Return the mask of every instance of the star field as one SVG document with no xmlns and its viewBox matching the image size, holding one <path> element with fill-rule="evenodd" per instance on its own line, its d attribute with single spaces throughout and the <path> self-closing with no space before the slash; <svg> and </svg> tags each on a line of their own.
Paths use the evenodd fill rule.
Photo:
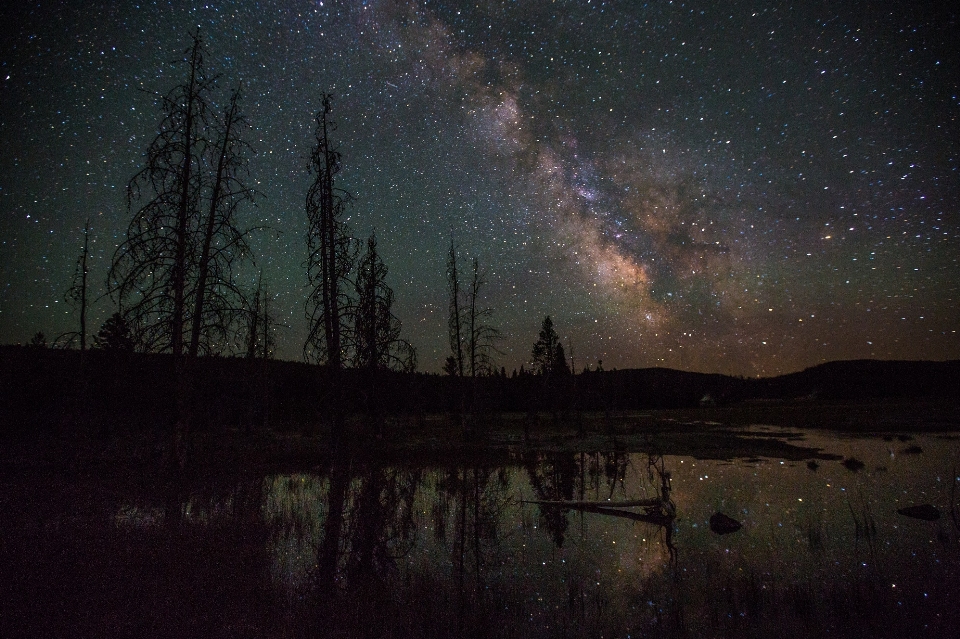
<svg viewBox="0 0 960 639">
<path fill-rule="evenodd" d="M 84 221 L 91 218 L 95 295 L 101 295 L 109 261 L 128 224 L 124 192 L 161 120 L 151 92 L 165 92 L 181 80 L 189 31 L 199 27 L 206 43 L 208 67 L 221 74 L 219 97 L 242 79 L 250 130 L 252 179 L 263 197 L 240 215 L 245 226 L 269 226 L 255 239 L 256 261 L 243 275 L 252 284 L 260 267 L 284 327 L 277 331 L 280 358 L 299 359 L 304 336 L 306 195 L 313 120 L 322 92 L 332 93 L 344 168 L 340 184 L 356 197 L 348 221 L 358 238 L 376 230 L 405 337 L 417 347 L 422 370 L 438 371 L 447 353 L 445 257 L 452 236 L 465 260 L 476 256 L 488 273 L 486 299 L 504 336 L 500 361 L 509 371 L 527 361 L 541 321 L 548 313 L 581 368 L 602 359 L 605 368 L 659 366 L 747 375 L 770 375 L 840 358 L 960 359 L 960 58 L 956 44 L 957 12 L 910 2 L 865 6 L 839 3 L 526 1 L 522 2 L 281 1 L 207 3 L 59 2 L 4 6 L 0 66 L 0 342 L 25 342 L 39 329 L 49 336 L 75 329 L 75 316 L 64 300 L 81 246 Z M 115 309 L 107 298 L 92 308 L 93 330 Z"/>
</svg>

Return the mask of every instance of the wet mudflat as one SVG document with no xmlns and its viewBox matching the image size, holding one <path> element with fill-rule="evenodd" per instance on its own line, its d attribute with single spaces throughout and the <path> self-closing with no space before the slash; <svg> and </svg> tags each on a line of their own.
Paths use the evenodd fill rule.
<svg viewBox="0 0 960 639">
<path fill-rule="evenodd" d="M 392 636 L 571 637 L 835 636 L 951 636 L 960 621 L 960 530 L 958 526 L 960 441 L 954 434 L 846 435 L 825 431 L 755 426 L 733 430 L 702 427 L 690 438 L 594 438 L 595 448 L 514 444 L 494 455 L 429 461 L 345 459 L 278 471 L 218 474 L 165 483 L 142 479 L 106 480 L 96 474 L 6 476 L 2 490 L 3 534 L 0 557 L 4 575 L 0 632 L 3 636 L 210 637 Z M 711 524 L 719 513 L 740 525 L 725 531 Z M 736 450 L 720 443 L 737 440 Z"/>
</svg>

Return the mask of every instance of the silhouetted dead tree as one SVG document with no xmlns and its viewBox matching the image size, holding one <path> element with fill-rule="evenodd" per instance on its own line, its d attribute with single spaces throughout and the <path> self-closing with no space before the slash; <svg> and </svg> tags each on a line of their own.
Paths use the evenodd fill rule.
<svg viewBox="0 0 960 639">
<path fill-rule="evenodd" d="M 461 303 L 461 289 L 459 273 L 457 262 L 456 247 L 451 239 L 447 263 L 447 276 L 449 300 L 448 334 L 451 350 L 446 367 L 448 374 L 463 377 L 464 373 L 464 330 Z"/>
<path fill-rule="evenodd" d="M 79 314 L 79 330 L 68 332 L 58 337 L 56 343 L 69 347 L 75 340 L 79 341 L 81 353 L 86 350 L 87 341 L 86 318 L 88 302 L 87 297 L 88 287 L 89 225 L 89 218 L 84 226 L 83 237 L 83 247 L 80 255 L 77 260 L 74 276 L 70 287 L 65 295 L 67 302 L 76 308 Z"/>
<path fill-rule="evenodd" d="M 501 332 L 490 324 L 493 314 L 493 309 L 481 306 L 481 292 L 487 282 L 485 272 L 481 271 L 478 264 L 478 260 L 474 258 L 472 266 L 472 277 L 467 294 L 468 348 L 469 367 L 471 377 L 493 374 L 496 370 L 496 366 L 493 356 L 497 351 L 495 344 L 502 337 Z"/>
<path fill-rule="evenodd" d="M 270 296 L 267 290 L 262 286 L 262 271 L 258 279 L 257 288 L 249 302 L 246 312 L 247 325 L 246 346 L 246 358 L 251 359 L 272 359 L 275 344 L 273 333 L 275 327 L 279 325 L 270 309 Z"/>
<path fill-rule="evenodd" d="M 146 164 L 130 181 L 127 191 L 128 208 L 134 211 L 125 240 L 115 252 L 108 276 L 108 290 L 120 306 L 134 332 L 140 350 L 173 353 L 179 361 L 181 356 L 223 351 L 230 345 L 243 307 L 243 297 L 235 282 L 235 271 L 239 262 L 251 256 L 246 240 L 250 230 L 239 230 L 235 216 L 240 203 L 252 200 L 255 193 L 244 184 L 249 146 L 240 135 L 246 122 L 239 110 L 240 90 L 234 92 L 221 122 L 215 117 L 210 101 L 215 79 L 205 73 L 203 43 L 197 32 L 187 53 L 188 79 L 158 99 L 164 116 L 157 135 L 146 152 Z"/>
<path fill-rule="evenodd" d="M 215 169 L 212 176 L 206 216 L 200 249 L 196 289 L 192 313 L 193 317 L 189 355 L 196 358 L 201 344 L 201 335 L 207 333 L 207 343 L 214 337 L 225 344 L 230 339 L 234 322 L 242 313 L 244 297 L 236 283 L 233 270 L 236 263 L 251 254 L 246 239 L 251 230 L 240 231 L 235 221 L 238 207 L 245 202 L 252 202 L 255 192 L 245 184 L 243 178 L 250 176 L 247 159 L 252 150 L 242 136 L 242 131 L 248 124 L 240 110 L 241 86 L 232 93 L 222 124 L 218 122 L 217 141 L 214 147 Z"/>
<path fill-rule="evenodd" d="M 447 373 L 458 378 L 471 377 L 470 410 L 473 411 L 476 405 L 476 377 L 496 372 L 493 356 L 496 351 L 495 342 L 501 338 L 500 331 L 490 324 L 493 313 L 493 309 L 481 306 L 481 292 L 487 283 L 485 273 L 480 270 L 478 260 L 474 258 L 472 264 L 472 276 L 466 289 L 462 287 L 455 246 L 451 241 L 447 263 L 447 273 L 449 305 L 448 332 L 451 350 L 444 368 Z M 459 410 L 463 414 L 464 390 L 458 386 L 457 390 Z"/>
<path fill-rule="evenodd" d="M 257 287 L 253 295 L 249 297 L 246 312 L 247 331 L 246 340 L 246 357 L 249 362 L 248 371 L 248 395 L 249 403 L 247 423 L 247 433 L 252 431 L 254 423 L 261 423 L 265 429 L 269 425 L 270 405 L 270 385 L 268 360 L 273 357 L 274 345 L 273 330 L 278 324 L 270 311 L 270 295 L 263 285 L 262 270 L 258 278 Z"/>
<path fill-rule="evenodd" d="M 262 298 L 262 271 L 258 279 L 257 288 L 252 299 L 249 302 L 249 307 L 247 315 L 247 325 L 246 358 L 252 360 L 258 358 L 258 348 L 260 337 L 260 329 L 262 318 L 261 314 Z"/>
<path fill-rule="evenodd" d="M 355 281 L 355 303 L 352 309 L 352 325 L 350 350 L 353 354 L 353 366 L 364 371 L 366 379 L 365 390 L 367 408 L 377 434 L 382 434 L 382 424 L 380 418 L 381 407 L 375 395 L 378 375 L 383 370 L 400 370 L 413 373 L 417 365 L 415 349 L 406 341 L 400 338 L 401 322 L 392 312 L 394 292 L 386 283 L 387 268 L 378 254 L 376 237 L 372 234 L 367 241 L 367 250 L 358 263 Z"/>
<path fill-rule="evenodd" d="M 457 420 L 462 423 L 466 413 L 465 400 L 465 391 L 463 386 L 465 367 L 465 333 L 460 275 L 457 263 L 456 247 L 451 238 L 447 262 L 447 278 L 449 301 L 448 326 L 448 336 L 451 352 L 447 358 L 443 368 L 445 373 L 452 377 L 453 389 L 453 411 Z"/>
<path fill-rule="evenodd" d="M 496 365 L 492 355 L 497 351 L 495 344 L 501 337 L 500 331 L 489 323 L 494 311 L 488 307 L 481 307 L 480 293 L 486 283 L 485 273 L 479 269 L 478 260 L 474 258 L 472 266 L 473 274 L 467 294 L 468 354 L 471 382 L 470 412 L 475 413 L 478 407 L 477 396 L 477 377 L 481 375 L 493 375 L 496 371 Z"/>
<path fill-rule="evenodd" d="M 334 371 L 339 371 L 347 361 L 343 346 L 345 337 L 349 331 L 350 284 L 349 277 L 356 256 L 356 246 L 343 220 L 343 213 L 351 198 L 350 194 L 334 185 L 334 179 L 341 169 L 341 154 L 331 143 L 329 134 L 337 128 L 330 119 L 332 95 L 323 95 L 321 109 L 316 115 L 316 144 L 310 158 L 315 179 L 308 192 L 306 203 L 308 222 L 307 242 L 308 256 L 306 265 L 309 291 L 306 307 L 307 317 L 310 323 L 308 336 L 304 348 L 305 359 L 328 366 Z"/>
<path fill-rule="evenodd" d="M 387 268 L 378 254 L 376 236 L 372 234 L 367 241 L 367 250 L 358 263 L 355 286 L 356 300 L 353 310 L 352 350 L 354 354 L 354 367 L 372 370 L 394 370 L 413 371 L 416 367 L 416 355 L 412 345 L 400 338 L 401 322 L 392 312 L 394 292 L 386 283 Z"/>
<path fill-rule="evenodd" d="M 146 164 L 129 183 L 127 191 L 128 208 L 132 210 L 139 204 L 128 227 L 127 237 L 115 253 L 108 277 L 108 289 L 117 300 L 135 331 L 139 348 L 149 351 L 169 351 L 179 358 L 183 353 L 186 320 L 185 301 L 188 297 L 188 271 L 192 265 L 190 245 L 197 235 L 202 187 L 202 157 L 209 126 L 209 95 L 214 81 L 205 72 L 202 39 L 196 34 L 188 54 L 188 78 L 159 99 L 164 116 L 156 136 L 147 151 Z"/>
<path fill-rule="evenodd" d="M 68 420 L 76 424 L 82 422 L 89 396 L 87 388 L 87 378 L 84 373 L 86 360 L 87 332 L 86 325 L 88 282 L 89 230 L 89 218 L 85 224 L 83 232 L 83 248 L 77 260 L 73 280 L 65 295 L 65 301 L 76 309 L 79 315 L 79 330 L 66 332 L 56 337 L 54 347 L 71 348 L 75 342 L 79 341 L 80 352 L 79 361 L 79 375 L 73 379 L 74 394 L 65 402 L 64 420 Z"/>
</svg>

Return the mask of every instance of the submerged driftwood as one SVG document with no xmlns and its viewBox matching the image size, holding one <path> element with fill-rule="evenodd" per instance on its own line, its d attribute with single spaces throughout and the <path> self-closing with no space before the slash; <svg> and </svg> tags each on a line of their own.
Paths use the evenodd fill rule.
<svg viewBox="0 0 960 639">
<path fill-rule="evenodd" d="M 908 517 L 928 521 L 936 521 L 940 519 L 941 515 L 939 510 L 934 506 L 930 504 L 917 505 L 906 507 L 897 510 L 898 514 Z"/>
<path fill-rule="evenodd" d="M 529 503 L 548 506 L 554 506 L 574 509 L 595 507 L 598 508 L 619 508 L 642 507 L 646 508 L 659 506 L 664 502 L 658 498 L 650 498 L 652 499 L 611 501 L 588 501 L 566 500 L 522 500 L 521 503 Z"/>
<path fill-rule="evenodd" d="M 642 500 L 604 501 L 537 500 L 520 501 L 526 503 L 536 504 L 542 507 L 556 507 L 617 517 L 654 524 L 665 527 L 672 527 L 672 523 L 675 518 L 675 508 L 671 502 L 665 502 L 660 499 L 646 499 Z M 622 509 L 635 507 L 643 508 L 643 512 L 636 512 Z"/>
</svg>

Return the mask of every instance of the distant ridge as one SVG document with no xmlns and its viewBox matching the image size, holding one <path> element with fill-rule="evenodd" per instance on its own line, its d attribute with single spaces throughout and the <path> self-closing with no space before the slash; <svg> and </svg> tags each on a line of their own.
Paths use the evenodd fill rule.
<svg viewBox="0 0 960 639">
<path fill-rule="evenodd" d="M 771 378 L 757 380 L 753 395 L 759 398 L 793 398 L 811 396 L 827 399 L 845 400 L 893 397 L 939 397 L 957 399 L 960 395 L 960 360 L 937 361 L 909 360 L 848 360 L 824 363 L 798 372 Z"/>
<path fill-rule="evenodd" d="M 587 397 L 605 395 L 615 408 L 623 409 L 664 408 L 713 404 L 728 404 L 752 400 L 819 399 L 837 401 L 891 398 L 948 398 L 960 401 L 960 360 L 942 361 L 874 360 L 848 360 L 824 363 L 797 372 L 766 378 L 748 378 L 717 374 L 698 373 L 662 368 L 625 369 L 600 373 L 590 372 L 578 376 L 578 384 Z"/>
</svg>

